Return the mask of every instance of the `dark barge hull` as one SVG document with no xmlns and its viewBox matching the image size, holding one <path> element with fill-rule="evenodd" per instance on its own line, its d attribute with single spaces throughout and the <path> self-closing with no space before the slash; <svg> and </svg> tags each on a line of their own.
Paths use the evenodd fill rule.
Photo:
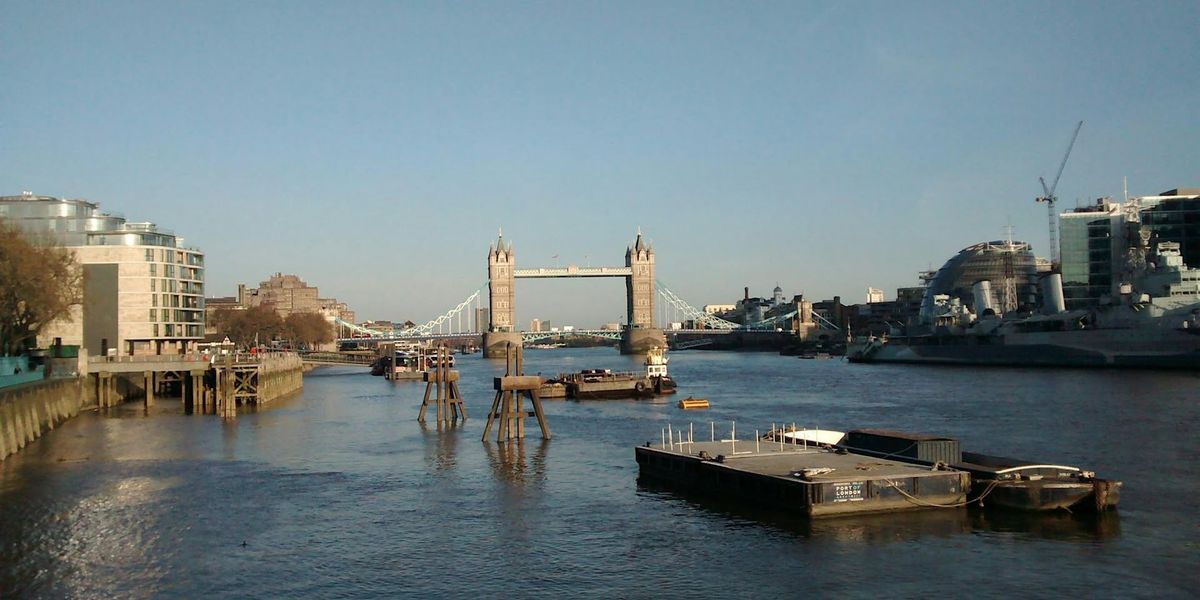
<svg viewBox="0 0 1200 600">
<path fill-rule="evenodd" d="M 792 450 L 776 453 L 769 450 L 752 457 L 710 459 L 702 456 L 717 456 L 721 442 L 690 445 L 692 454 L 649 446 L 637 447 L 635 453 L 639 468 L 639 481 L 664 484 L 689 493 L 734 499 L 815 518 L 936 508 L 951 509 L 965 506 L 969 477 L 965 472 L 920 470 L 892 461 L 872 461 L 871 472 L 860 470 L 861 457 L 824 450 L 813 450 L 802 453 Z M 813 466 L 834 466 L 837 476 L 806 479 L 794 476 L 794 471 Z M 698 448 L 709 448 L 704 455 L 694 452 Z"/>
<path fill-rule="evenodd" d="M 980 506 L 1027 511 L 1048 511 L 1065 509 L 1073 511 L 1103 511 L 1115 508 L 1119 502 L 1121 482 L 1081 476 L 1072 467 L 1038 464 L 1015 459 L 960 451 L 958 439 L 884 430 L 855 430 L 848 433 L 840 447 L 852 453 L 895 460 L 922 466 L 933 466 L 939 463 L 971 475 L 969 501 Z"/>
<path fill-rule="evenodd" d="M 1119 500 L 1120 483 L 1105 480 L 1083 481 L 1044 480 L 1034 481 L 1002 481 L 989 491 L 992 481 L 973 478 L 971 500 L 977 502 L 986 492 L 986 497 L 980 502 L 983 506 L 1028 511 L 1040 511 L 1067 510 L 1074 512 L 1104 511 L 1114 508 Z"/>
<path fill-rule="evenodd" d="M 663 395 L 668 395 L 676 392 L 676 386 L 673 380 L 668 379 L 655 381 L 648 378 L 633 378 L 628 380 L 618 379 L 610 379 L 591 382 L 569 382 L 565 384 L 567 397 L 577 399 L 607 399 L 648 398 Z"/>
</svg>

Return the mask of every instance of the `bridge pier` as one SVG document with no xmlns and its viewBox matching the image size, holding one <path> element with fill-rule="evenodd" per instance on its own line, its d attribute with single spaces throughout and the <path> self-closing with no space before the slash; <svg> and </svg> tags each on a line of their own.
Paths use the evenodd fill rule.
<svg viewBox="0 0 1200 600">
<path fill-rule="evenodd" d="M 626 328 L 622 336 L 620 348 L 622 354 L 646 354 L 651 347 L 666 348 L 667 344 L 663 330 L 655 328 Z"/>
<path fill-rule="evenodd" d="M 506 332 L 488 331 L 483 334 L 482 346 L 482 350 L 484 358 L 504 358 L 508 356 L 508 349 L 510 345 L 515 348 L 520 348 L 524 345 L 522 335 L 518 332 Z"/>
</svg>

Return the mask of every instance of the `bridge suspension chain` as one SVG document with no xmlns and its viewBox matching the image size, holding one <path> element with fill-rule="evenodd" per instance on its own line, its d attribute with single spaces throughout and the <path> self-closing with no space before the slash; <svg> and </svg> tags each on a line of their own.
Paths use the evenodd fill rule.
<svg viewBox="0 0 1200 600">
<path fill-rule="evenodd" d="M 819 328 L 822 329 L 840 331 L 841 328 L 831 321 L 818 313 L 814 311 L 812 315 L 817 322 Z"/>
<path fill-rule="evenodd" d="M 392 333 L 384 333 L 357 325 L 335 318 L 334 323 L 357 333 L 362 334 L 370 338 L 383 338 L 387 339 L 417 337 L 430 335 L 434 329 L 448 322 L 453 323 L 453 319 L 461 316 L 464 310 L 472 305 L 479 297 L 484 288 L 481 287 L 456 306 L 445 313 L 423 324 Z"/>
<path fill-rule="evenodd" d="M 726 320 L 716 316 L 708 314 L 690 305 L 665 286 L 662 282 L 656 280 L 656 288 L 660 295 L 679 311 L 692 319 L 697 323 L 706 323 L 709 328 L 730 330 L 737 329 L 758 330 L 775 329 L 781 324 L 786 323 L 797 315 L 797 310 L 778 315 L 756 322 L 743 325 Z M 836 324 L 816 312 L 812 312 L 812 316 L 817 323 L 819 328 L 829 330 L 841 330 Z"/>
<path fill-rule="evenodd" d="M 698 324 L 703 323 L 714 329 L 739 329 L 741 325 L 720 318 L 706 313 L 690 305 L 665 286 L 661 281 L 656 280 L 656 289 L 661 296 L 677 310 L 693 320 Z"/>
<path fill-rule="evenodd" d="M 407 337 L 428 335 L 432 333 L 433 329 L 457 317 L 465 309 L 478 299 L 483 288 L 481 287 L 454 308 L 426 323 L 399 331 L 396 335 L 399 337 Z"/>
</svg>

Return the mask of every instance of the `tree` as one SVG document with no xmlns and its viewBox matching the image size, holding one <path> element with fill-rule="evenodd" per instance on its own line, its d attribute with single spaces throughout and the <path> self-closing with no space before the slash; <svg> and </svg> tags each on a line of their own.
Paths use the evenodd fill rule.
<svg viewBox="0 0 1200 600">
<path fill-rule="evenodd" d="M 295 342 L 311 348 L 318 344 L 333 342 L 334 337 L 332 325 L 322 316 L 316 313 L 293 313 L 285 319 L 285 328 L 290 338 Z"/>
<path fill-rule="evenodd" d="M 214 326 L 217 331 L 241 347 L 248 347 L 254 344 L 256 340 L 260 343 L 264 343 L 274 339 L 284 332 L 284 323 L 274 308 L 269 306 L 257 306 L 242 310 L 232 310 L 224 309 L 216 311 L 214 315 Z"/>
<path fill-rule="evenodd" d="M 70 309 L 82 301 L 82 281 L 81 270 L 72 252 L 60 246 L 36 244 L 10 222 L 0 219 L 0 351 L 7 355 L 16 355 L 35 345 L 38 333 L 47 325 L 57 320 L 70 320 Z"/>
</svg>

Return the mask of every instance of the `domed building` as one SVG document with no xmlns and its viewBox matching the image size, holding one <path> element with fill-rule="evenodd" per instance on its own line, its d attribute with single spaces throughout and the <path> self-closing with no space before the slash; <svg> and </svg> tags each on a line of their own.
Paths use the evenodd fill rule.
<svg viewBox="0 0 1200 600">
<path fill-rule="evenodd" d="M 947 295 L 950 301 L 957 300 L 977 315 L 982 311 L 975 308 L 974 285 L 981 281 L 990 281 L 991 303 L 997 312 L 1036 307 L 1038 296 L 1038 279 L 1036 259 L 1029 244 L 1017 241 L 993 241 L 976 244 L 963 249 L 943 265 L 930 280 L 923 295 L 920 312 L 920 322 L 930 324 L 938 313 L 937 296 Z M 1009 276 L 1013 284 L 1010 291 L 1006 291 Z"/>
</svg>

